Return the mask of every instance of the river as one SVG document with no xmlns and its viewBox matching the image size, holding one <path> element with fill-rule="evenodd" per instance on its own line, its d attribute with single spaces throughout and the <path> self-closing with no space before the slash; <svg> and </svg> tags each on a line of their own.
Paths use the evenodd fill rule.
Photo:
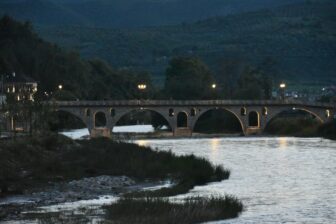
<svg viewBox="0 0 336 224">
<path fill-rule="evenodd" d="M 170 150 L 177 154 L 192 154 L 209 159 L 213 164 L 220 164 L 231 170 L 231 176 L 229 180 L 195 188 L 186 196 L 194 196 L 199 195 L 203 196 L 231 194 L 241 199 L 246 208 L 239 218 L 233 220 L 217 222 L 216 223 L 305 223 L 313 224 L 322 223 L 336 223 L 336 142 L 318 138 L 263 138 L 235 138 L 201 139 L 157 140 L 137 140 L 137 144 L 148 146 L 162 150 Z"/>
</svg>

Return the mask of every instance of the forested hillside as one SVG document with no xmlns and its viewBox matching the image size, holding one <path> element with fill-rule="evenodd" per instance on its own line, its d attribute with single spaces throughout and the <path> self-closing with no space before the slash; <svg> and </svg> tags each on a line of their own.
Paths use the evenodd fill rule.
<svg viewBox="0 0 336 224">
<path fill-rule="evenodd" d="M 31 23 L 19 23 L 9 17 L 4 17 L 0 19 L 0 75 L 11 75 L 14 71 L 17 76 L 24 76 L 31 77 L 39 83 L 39 94 L 41 97 L 45 95 L 52 96 L 56 96 L 62 99 L 73 100 L 78 98 L 87 99 L 118 99 L 133 98 L 138 95 L 136 87 L 139 82 L 145 80 L 150 85 L 149 74 L 135 73 L 125 70 L 122 71 L 113 69 L 103 61 L 96 59 L 86 61 L 81 59 L 78 53 L 66 51 L 51 43 L 42 40 L 34 33 Z M 64 87 L 62 91 L 56 91 L 61 83 Z"/>
<path fill-rule="evenodd" d="M 336 62 L 336 2 L 332 0 L 320 0 L 318 1 L 307 1 L 277 8 L 221 17 L 216 17 L 194 23 L 181 25 L 131 29 L 122 29 L 86 28 L 81 26 L 55 27 L 40 26 L 38 32 L 45 38 L 57 43 L 66 48 L 79 50 L 84 57 L 89 58 L 98 56 L 106 60 L 114 66 L 149 70 L 162 80 L 165 69 L 171 57 L 184 55 L 191 56 L 199 56 L 216 72 L 218 77 L 228 75 L 230 65 L 235 64 L 235 70 L 243 65 L 262 66 L 271 76 L 282 79 L 305 82 L 309 79 L 310 83 L 328 83 L 335 80 Z"/>
</svg>

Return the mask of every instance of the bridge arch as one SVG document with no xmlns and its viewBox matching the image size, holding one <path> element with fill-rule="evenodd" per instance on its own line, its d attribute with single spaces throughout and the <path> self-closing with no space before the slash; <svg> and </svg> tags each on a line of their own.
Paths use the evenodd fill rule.
<svg viewBox="0 0 336 224">
<path fill-rule="evenodd" d="M 94 116 L 94 127 L 96 128 L 100 128 L 107 127 L 107 118 L 105 113 L 101 111 L 97 111 L 95 112 L 93 118 Z"/>
<path fill-rule="evenodd" d="M 123 123 L 123 119 L 126 119 L 127 116 L 133 114 L 131 113 L 138 114 L 142 112 L 150 112 L 151 114 L 151 120 L 149 123 L 155 127 L 164 126 L 166 126 L 168 130 L 172 130 L 173 125 L 172 124 L 169 120 L 168 117 L 170 117 L 169 113 L 171 112 L 169 110 L 166 115 L 163 111 L 161 111 L 149 108 L 140 108 L 138 109 L 131 109 L 119 114 L 116 114 L 116 118 L 114 121 L 114 126 L 119 125 L 122 121 Z"/>
<path fill-rule="evenodd" d="M 75 110 L 69 110 L 61 108 L 62 109 L 58 109 L 54 111 L 57 113 L 65 113 L 70 115 L 81 121 L 86 127 L 88 127 L 85 117 L 82 116 L 79 111 Z M 85 112 L 86 114 L 86 111 Z"/>
<path fill-rule="evenodd" d="M 241 112 L 240 107 L 239 112 L 234 112 L 234 111 L 227 108 L 219 108 L 215 107 L 217 108 L 210 108 L 206 110 L 201 110 L 203 111 L 199 113 L 197 119 L 195 121 L 192 126 L 192 130 L 194 131 L 197 125 L 202 118 L 208 113 L 212 111 L 221 110 L 225 112 L 225 111 L 233 115 L 238 122 L 242 133 L 244 133 L 245 127 L 244 123 L 240 116 L 237 114 Z M 246 109 L 245 107 L 244 109 Z"/>
<path fill-rule="evenodd" d="M 311 109 L 302 107 L 288 107 L 286 108 L 281 108 L 281 109 L 277 111 L 272 113 L 268 118 L 268 123 L 273 119 L 277 117 L 281 114 L 287 111 L 302 111 L 307 113 L 315 117 L 319 122 L 324 123 L 325 120 L 329 118 L 326 115 L 328 110 L 325 110 L 324 113 L 325 117 L 322 115 Z M 330 114 L 329 115 L 330 117 Z"/>
<path fill-rule="evenodd" d="M 272 112 L 267 119 L 264 127 L 264 131 L 271 134 L 283 132 L 285 134 L 289 132 L 294 133 L 298 132 L 303 129 L 308 128 L 308 130 L 315 127 L 319 124 L 324 123 L 328 118 L 327 110 L 321 109 L 315 109 L 317 110 L 301 107 L 290 107 L 286 108 L 282 108 Z M 285 129 L 287 131 L 281 131 Z"/>
<path fill-rule="evenodd" d="M 188 116 L 187 112 L 183 111 L 180 111 L 177 115 L 177 128 L 187 128 L 188 126 Z"/>
<path fill-rule="evenodd" d="M 315 112 L 313 112 L 313 111 L 306 108 L 296 108 L 294 109 L 304 111 L 312 115 L 316 118 L 322 123 L 324 123 L 325 119 L 324 117 L 320 115 Z"/>
<path fill-rule="evenodd" d="M 66 135 L 72 138 L 77 138 L 85 136 L 90 134 L 91 132 L 91 128 L 90 128 L 83 112 L 82 113 L 78 110 L 74 110 L 62 108 L 61 109 L 57 109 L 54 111 L 56 118 L 57 116 L 57 121 L 52 128 L 56 131 L 61 132 Z M 73 130 L 78 130 L 74 133 Z"/>
<path fill-rule="evenodd" d="M 255 111 L 251 111 L 250 113 L 249 111 L 248 118 L 248 126 L 253 128 L 258 127 L 259 129 L 260 125 L 260 116 L 259 112 Z"/>
</svg>

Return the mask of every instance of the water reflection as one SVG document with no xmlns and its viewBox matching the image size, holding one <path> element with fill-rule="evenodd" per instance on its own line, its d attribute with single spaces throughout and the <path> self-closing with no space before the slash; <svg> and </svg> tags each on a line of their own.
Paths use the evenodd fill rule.
<svg viewBox="0 0 336 224">
<path fill-rule="evenodd" d="M 219 147 L 220 147 L 220 143 L 221 143 L 220 139 L 216 138 L 210 140 L 211 146 L 211 150 L 214 151 L 218 151 Z"/>
<path fill-rule="evenodd" d="M 150 143 L 146 140 L 139 140 L 135 142 L 140 146 L 148 146 L 149 144 Z"/>
<path fill-rule="evenodd" d="M 288 139 L 285 137 L 280 137 L 278 143 L 279 141 L 279 149 L 286 149 L 288 145 Z"/>
</svg>

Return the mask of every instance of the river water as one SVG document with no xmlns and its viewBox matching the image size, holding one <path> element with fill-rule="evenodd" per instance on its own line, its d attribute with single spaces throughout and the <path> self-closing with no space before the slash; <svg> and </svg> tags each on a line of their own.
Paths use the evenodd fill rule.
<svg viewBox="0 0 336 224">
<path fill-rule="evenodd" d="M 195 188 L 189 194 L 182 196 L 203 196 L 231 194 L 241 199 L 246 208 L 239 218 L 231 220 L 216 222 L 217 223 L 305 223 L 313 224 L 322 223 L 336 223 L 336 142 L 318 138 L 265 138 L 235 138 L 201 139 L 157 140 L 137 140 L 136 144 L 148 146 L 162 150 L 170 150 L 177 154 L 192 154 L 209 159 L 212 163 L 222 165 L 231 170 L 231 179 L 218 183 L 213 183 L 209 185 Z"/>
</svg>

